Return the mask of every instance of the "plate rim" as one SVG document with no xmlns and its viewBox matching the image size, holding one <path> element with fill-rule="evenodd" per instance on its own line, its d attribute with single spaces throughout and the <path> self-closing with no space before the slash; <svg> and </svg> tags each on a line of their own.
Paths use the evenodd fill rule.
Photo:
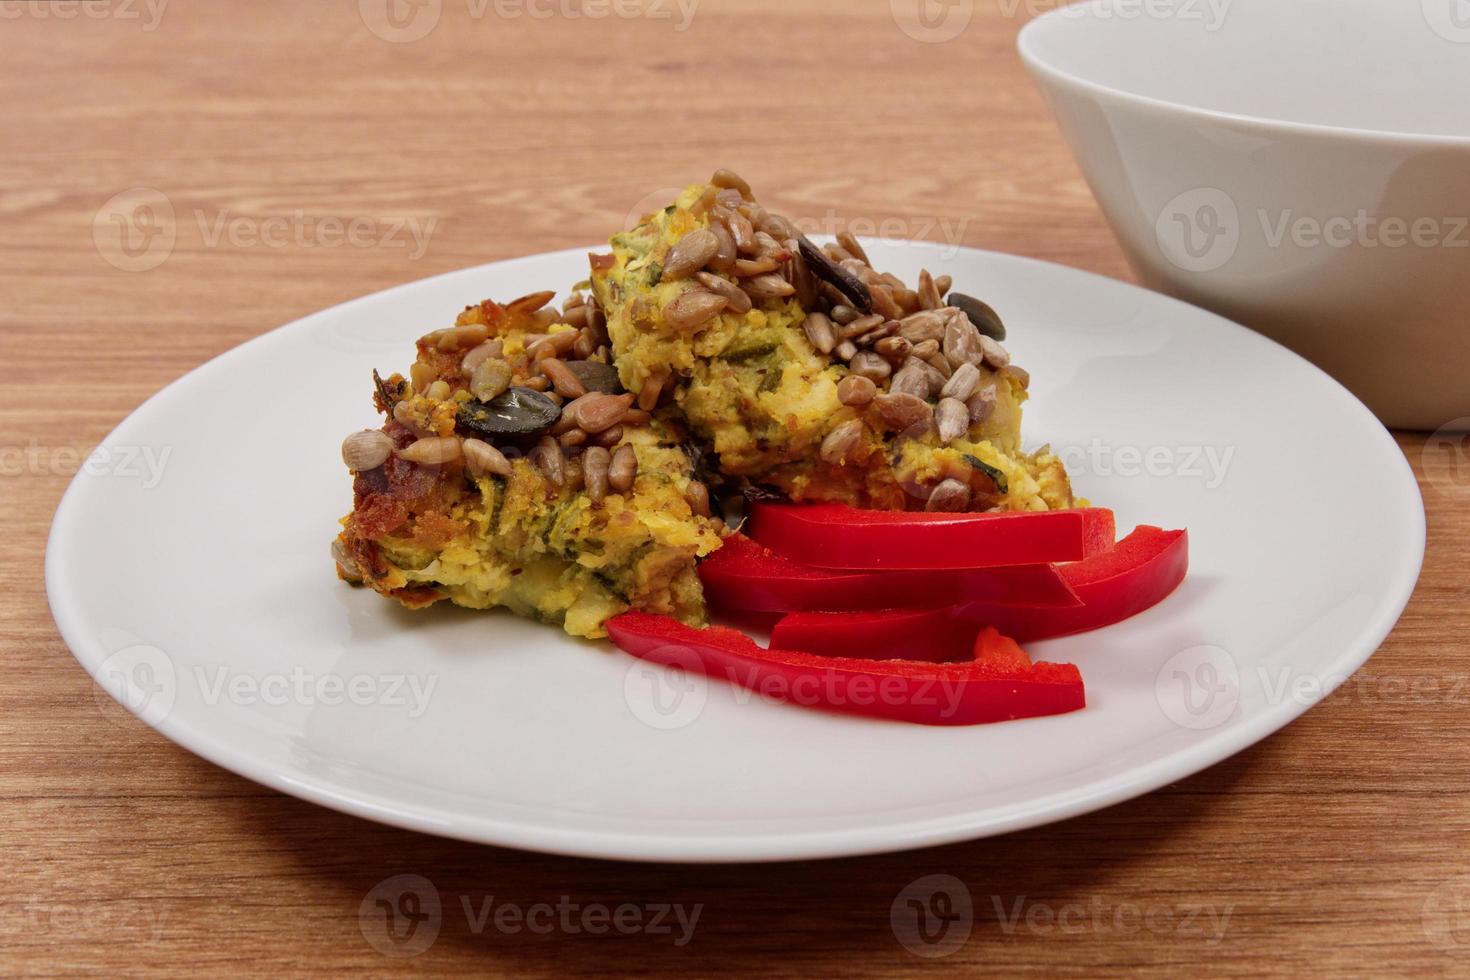
<svg viewBox="0 0 1470 980">
<path fill-rule="evenodd" d="M 756 863 L 852 857 L 909 850 L 1001 835 L 1076 817 L 1140 796 L 1217 764 L 1286 727 L 1326 697 L 1325 689 L 1311 698 L 1285 699 L 1201 740 L 1123 772 L 1003 806 L 948 815 L 852 827 L 736 834 L 643 834 L 541 825 L 511 818 L 449 813 L 375 792 L 337 790 L 330 779 L 280 769 L 228 744 L 173 712 L 156 722 L 139 719 L 176 745 L 245 779 L 328 809 L 407 830 L 475 843 L 571 857 L 661 863 Z M 1081 276 L 1106 288 L 1133 291 L 1225 325 L 1237 336 L 1274 347 L 1320 377 L 1381 438 L 1408 493 L 1404 502 L 1412 536 L 1392 579 L 1398 587 L 1327 668 L 1335 675 L 1350 676 L 1371 658 L 1399 620 L 1418 583 L 1425 553 L 1426 525 L 1421 492 L 1410 464 L 1391 434 L 1353 394 L 1319 368 L 1274 340 L 1210 311 L 1123 280 L 1044 260 L 997 251 L 904 239 L 895 245 L 930 247 L 987 261 L 1031 266 L 1048 275 Z M 45 586 L 53 620 L 73 657 L 97 684 L 96 670 L 110 654 L 83 626 L 85 612 L 66 591 L 61 554 L 71 548 L 72 526 L 87 483 L 84 470 L 72 478 L 54 514 L 45 549 Z M 404 282 L 313 312 L 236 345 L 183 374 L 146 399 L 115 426 L 99 445 L 110 444 L 121 429 L 185 381 L 249 346 L 284 333 L 308 330 L 317 318 L 343 313 L 396 291 L 515 264 L 565 259 L 588 249 L 572 248 L 494 261 Z"/>
</svg>

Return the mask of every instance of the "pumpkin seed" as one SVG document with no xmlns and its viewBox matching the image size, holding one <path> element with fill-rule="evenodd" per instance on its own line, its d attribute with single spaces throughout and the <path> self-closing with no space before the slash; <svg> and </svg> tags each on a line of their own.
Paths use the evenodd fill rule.
<svg viewBox="0 0 1470 980">
<path fill-rule="evenodd" d="M 1006 337 L 1006 328 L 997 313 L 987 304 L 973 297 L 960 293 L 950 293 L 947 300 L 949 306 L 960 309 L 981 334 L 997 341 L 1003 341 Z"/>
<path fill-rule="evenodd" d="M 459 427 L 473 434 L 492 437 L 523 436 L 543 431 L 556 423 L 562 410 L 544 394 L 526 387 L 511 387 L 488 401 L 471 400 L 460 408 L 457 420 Z"/>
</svg>

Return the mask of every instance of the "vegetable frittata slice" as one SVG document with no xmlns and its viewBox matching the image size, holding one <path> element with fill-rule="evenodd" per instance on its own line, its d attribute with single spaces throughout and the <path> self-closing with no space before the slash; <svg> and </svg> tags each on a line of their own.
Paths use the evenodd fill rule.
<svg viewBox="0 0 1470 980">
<path fill-rule="evenodd" d="M 455 327 L 422 337 L 410 377 L 375 378 L 374 404 L 388 417 L 381 429 L 353 434 L 343 446 L 343 457 L 354 474 L 354 506 L 333 549 L 341 577 L 362 583 L 413 608 L 444 600 L 472 608 L 503 607 L 585 637 L 604 637 L 603 621 L 630 608 L 667 614 L 696 626 L 706 620 L 696 561 L 719 546 L 719 521 L 709 516 L 707 491 L 696 480 L 679 426 L 632 408 L 608 363 L 597 311 L 573 300 L 564 313 L 547 306 L 553 294 L 543 292 L 503 306 L 488 300 L 461 313 Z"/>
</svg>

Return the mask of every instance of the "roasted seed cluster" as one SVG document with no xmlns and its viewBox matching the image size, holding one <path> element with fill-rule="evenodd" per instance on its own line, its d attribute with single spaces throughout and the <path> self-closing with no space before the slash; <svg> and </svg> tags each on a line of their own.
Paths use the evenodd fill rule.
<svg viewBox="0 0 1470 980">
<path fill-rule="evenodd" d="M 878 272 L 858 240 L 848 232 L 820 248 L 802 236 L 786 218 L 766 210 L 754 199 L 748 182 L 727 170 L 720 170 L 691 209 L 698 216 L 708 215 L 708 226 L 685 235 L 668 251 L 660 281 L 690 280 L 690 286 L 672 298 L 662 312 L 666 323 L 680 329 L 695 331 L 722 312 L 742 314 L 766 302 L 795 297 L 807 315 L 801 329 L 815 349 L 848 367 L 837 391 L 844 405 L 871 411 L 885 428 L 912 437 L 934 432 L 942 446 L 964 437 L 995 409 L 997 377 L 1010 376 L 1026 388 L 1029 378 L 1000 343 L 1006 334 L 1001 320 L 985 302 L 951 291 L 951 278 L 922 271 L 915 289 L 891 273 Z M 823 441 L 819 454 L 828 463 L 840 463 L 862 438 L 863 422 L 852 420 L 838 425 Z M 973 504 L 967 486 L 952 479 L 932 489 L 926 503 L 930 510 L 966 510 Z M 665 379 L 649 382 L 658 389 Z"/>
<path fill-rule="evenodd" d="M 474 321 L 429 334 L 419 341 L 420 355 L 406 380 L 397 376 L 378 385 L 380 405 L 411 438 L 403 441 L 382 430 L 354 432 L 342 444 L 342 459 L 353 472 L 367 472 L 385 464 L 391 456 L 422 466 L 462 465 L 473 477 L 510 477 L 514 459 L 526 458 L 553 486 L 571 491 L 583 490 L 595 505 L 610 493 L 627 494 L 634 488 L 638 467 L 636 450 L 624 440 L 631 430 L 650 423 L 659 392 L 643 407 L 635 407 L 635 395 L 623 391 L 609 355 L 605 316 L 594 300 L 575 289 L 562 310 L 552 306 L 553 292 L 531 294 L 503 307 L 504 329 L 492 338 L 489 324 Z M 709 517 L 708 491 L 694 483 L 689 492 L 693 512 Z"/>
</svg>

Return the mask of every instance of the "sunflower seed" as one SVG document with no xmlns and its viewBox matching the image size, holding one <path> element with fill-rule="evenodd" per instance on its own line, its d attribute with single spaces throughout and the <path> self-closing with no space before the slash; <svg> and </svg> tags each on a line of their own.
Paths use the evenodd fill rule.
<svg viewBox="0 0 1470 980">
<path fill-rule="evenodd" d="M 608 478 L 611 460 L 611 455 L 607 449 L 600 446 L 594 446 L 587 449 L 582 458 L 583 477 L 589 499 L 595 505 L 601 503 L 605 497 L 609 486 Z"/>
<path fill-rule="evenodd" d="M 633 400 L 633 395 L 623 395 L 619 396 L 599 394 L 595 397 L 590 397 L 579 401 L 576 415 L 578 427 L 590 434 L 599 433 L 621 422 L 630 408 Z"/>
<path fill-rule="evenodd" d="M 961 310 L 954 310 L 946 323 L 943 344 L 943 351 L 946 358 L 951 364 L 957 366 L 964 363 L 979 364 L 986 354 L 983 343 L 985 339 Z"/>
<path fill-rule="evenodd" d="M 794 294 L 795 288 L 778 274 L 768 273 L 745 280 L 739 285 L 750 296 L 753 301 L 763 303 L 769 300 L 783 299 Z"/>
<path fill-rule="evenodd" d="M 475 398 L 481 401 L 489 401 L 509 388 L 512 375 L 512 368 L 507 362 L 498 358 L 491 358 L 487 356 L 472 371 L 469 387 Z"/>
<path fill-rule="evenodd" d="M 836 344 L 832 323 L 827 316 L 819 312 L 813 312 L 808 314 L 803 323 L 803 329 L 812 346 L 823 354 L 830 354 Z"/>
<path fill-rule="evenodd" d="M 874 345 L 874 351 L 887 359 L 901 363 L 908 357 L 913 348 L 913 344 L 902 336 L 889 336 L 878 340 Z"/>
<path fill-rule="evenodd" d="M 962 310 L 971 322 L 981 334 L 1002 342 L 1006 336 L 1006 329 L 1000 317 L 989 305 L 973 297 L 958 293 L 949 294 L 948 301 L 950 306 Z"/>
<path fill-rule="evenodd" d="M 941 308 L 944 304 L 933 278 L 927 269 L 921 271 L 919 278 L 917 291 L 921 307 L 926 310 L 933 310 Z"/>
<path fill-rule="evenodd" d="M 753 195 L 750 185 L 744 179 L 734 172 L 726 168 L 721 168 L 715 172 L 710 181 L 713 186 L 723 189 L 732 189 L 738 191 L 743 199 L 752 199 Z"/>
<path fill-rule="evenodd" d="M 865 264 L 871 266 L 871 261 L 856 237 L 849 231 L 843 231 L 837 234 L 837 242 L 851 255 Z"/>
<path fill-rule="evenodd" d="M 708 488 L 700 481 L 691 481 L 687 487 L 685 495 L 691 509 L 696 516 L 707 517 L 711 516 L 711 508 Z"/>
<path fill-rule="evenodd" d="M 994 385 L 990 384 L 978 390 L 967 399 L 966 404 L 969 413 L 971 426 L 977 425 L 984 422 L 993 412 L 997 404 L 997 395 Z"/>
<path fill-rule="evenodd" d="M 928 403 L 918 396 L 903 391 L 891 392 L 879 395 L 872 401 L 879 418 L 891 429 L 896 431 L 906 429 L 915 425 L 929 422 L 932 418 L 932 408 Z"/>
<path fill-rule="evenodd" d="M 932 492 L 926 504 L 926 510 L 932 512 L 963 512 L 969 508 L 971 497 L 969 485 L 954 479 L 946 479 L 937 485 Z"/>
<path fill-rule="evenodd" d="M 942 396 L 963 401 L 967 399 L 974 393 L 980 382 L 980 370 L 974 364 L 966 362 L 958 366 L 941 390 Z"/>
<path fill-rule="evenodd" d="M 847 455 L 857 444 L 863 429 L 861 421 L 854 419 L 842 423 L 836 427 L 824 438 L 819 451 L 820 458 L 827 463 L 839 464 L 845 461 Z"/>
<path fill-rule="evenodd" d="M 872 306 L 874 311 L 883 315 L 885 319 L 898 319 L 904 316 L 904 312 L 893 297 L 892 290 L 885 285 L 878 285 L 871 288 Z"/>
<path fill-rule="evenodd" d="M 467 465 L 473 475 L 477 477 L 491 475 L 509 477 L 511 473 L 511 462 L 495 447 L 484 441 L 472 438 L 468 438 L 463 441 L 462 448 Z"/>
<path fill-rule="evenodd" d="M 542 437 L 527 456 L 531 461 L 553 485 L 560 487 L 566 483 L 566 462 L 563 450 L 557 440 L 548 435 Z"/>
<path fill-rule="evenodd" d="M 563 361 L 553 357 L 543 360 L 540 364 L 541 371 L 551 382 L 556 393 L 566 398 L 575 399 L 587 394 L 587 389 L 580 380 Z"/>
<path fill-rule="evenodd" d="M 838 397 L 842 404 L 854 407 L 860 407 L 865 406 L 873 400 L 877 393 L 876 384 L 870 378 L 855 374 L 842 378 L 837 387 Z"/>
<path fill-rule="evenodd" d="M 917 344 L 927 340 L 942 340 L 948 318 L 936 311 L 926 310 L 906 317 L 900 320 L 900 335 L 912 343 Z"/>
<path fill-rule="evenodd" d="M 677 330 L 690 331 L 698 328 L 708 322 L 728 306 L 728 300 L 723 296 L 697 289 L 693 289 L 682 293 L 664 309 L 664 318 L 667 324 Z"/>
<path fill-rule="evenodd" d="M 859 351 L 850 360 L 850 368 L 853 374 L 870 380 L 875 383 L 886 380 L 892 373 L 892 367 L 886 360 L 879 355 L 871 351 Z"/>
<path fill-rule="evenodd" d="M 541 291 L 524 296 L 512 302 L 506 306 L 506 311 L 512 315 L 530 315 L 540 311 L 555 298 L 555 291 Z"/>
<path fill-rule="evenodd" d="M 763 256 L 755 259 L 738 259 L 734 265 L 734 272 L 737 277 L 744 278 L 749 278 L 774 272 L 780 267 L 780 263 L 772 256 Z"/>
<path fill-rule="evenodd" d="M 1014 378 L 1019 386 L 1023 390 L 1029 388 L 1030 380 L 1029 372 L 1022 368 L 1014 364 L 1007 364 L 999 373 L 1002 375 Z"/>
<path fill-rule="evenodd" d="M 608 476 L 609 485 L 611 489 L 620 494 L 627 494 L 634 486 L 638 466 L 636 453 L 632 445 L 624 445 L 617 448 L 612 455 Z"/>
<path fill-rule="evenodd" d="M 662 280 L 667 281 L 688 278 L 701 269 L 719 252 L 720 242 L 715 233 L 706 228 L 700 228 L 688 233 L 671 248 L 666 257 L 663 267 Z"/>
<path fill-rule="evenodd" d="M 716 237 L 718 245 L 715 255 L 707 263 L 710 269 L 721 272 L 729 271 L 733 266 L 738 256 L 737 247 L 729 227 L 723 222 L 716 220 L 711 223 L 710 229 Z"/>
<path fill-rule="evenodd" d="M 341 454 L 343 461 L 352 472 L 364 472 L 375 469 L 385 463 L 395 447 L 393 439 L 383 432 L 374 430 L 368 430 L 350 434 L 344 441 L 341 448 Z"/>
<path fill-rule="evenodd" d="M 940 399 L 935 412 L 935 420 L 940 442 L 946 445 L 966 434 L 969 426 L 969 412 L 964 402 L 950 397 Z"/>
<path fill-rule="evenodd" d="M 857 347 L 852 341 L 842 340 L 835 348 L 833 352 L 838 359 L 845 362 L 850 360 L 858 351 Z"/>
<path fill-rule="evenodd" d="M 841 326 L 837 333 L 843 339 L 856 339 L 876 327 L 882 326 L 885 322 L 884 318 L 878 314 L 873 314 L 868 316 L 859 317 Z"/>
<path fill-rule="evenodd" d="M 900 394 L 924 400 L 930 396 L 930 383 L 928 375 L 920 368 L 913 366 L 920 363 L 911 358 L 892 378 L 889 388 L 890 392 L 896 395 Z"/>
<path fill-rule="evenodd" d="M 743 315 L 752 309 L 752 301 L 745 292 L 729 280 L 709 272 L 698 272 L 696 276 L 697 281 L 712 293 L 725 297 L 728 302 L 727 310 L 737 315 Z"/>
<path fill-rule="evenodd" d="M 997 370 L 1004 368 L 1010 364 L 1010 356 L 1003 346 L 992 338 L 982 335 L 977 332 L 984 361 L 987 366 Z"/>
<path fill-rule="evenodd" d="M 462 453 L 460 440 L 455 437 L 431 437 L 420 439 L 398 452 L 399 457 L 409 462 L 421 465 L 443 465 L 459 459 Z"/>
<path fill-rule="evenodd" d="M 485 342 L 488 338 L 489 328 L 484 324 L 466 324 L 449 329 L 440 337 L 437 346 L 440 351 L 448 352 L 461 349 L 472 348 Z"/>
</svg>

